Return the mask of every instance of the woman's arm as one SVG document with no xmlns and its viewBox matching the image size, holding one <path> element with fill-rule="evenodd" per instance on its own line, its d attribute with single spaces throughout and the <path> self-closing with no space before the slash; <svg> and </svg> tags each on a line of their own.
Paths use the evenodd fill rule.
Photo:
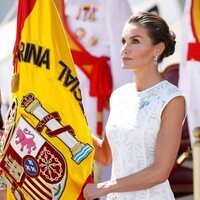
<svg viewBox="0 0 200 200">
<path fill-rule="evenodd" d="M 111 163 L 112 159 L 110 147 L 107 139 L 106 133 L 104 134 L 104 138 L 103 140 L 94 135 L 92 135 L 93 144 L 95 148 L 95 152 L 94 159 L 98 162 L 105 166 Z"/>
<path fill-rule="evenodd" d="M 87 200 L 89 200 L 103 196 L 113 192 L 121 192 L 136 191 L 146 189 L 152 187 L 165 181 L 168 177 L 174 164 L 179 147 L 180 141 L 181 140 L 182 124 L 184 119 L 185 111 L 185 101 L 183 97 L 174 97 L 168 104 L 165 108 L 162 114 L 161 121 L 161 125 L 156 144 L 155 155 L 155 161 L 151 166 L 144 169 L 143 170 L 128 176 L 114 180 L 109 181 L 95 185 L 91 184 L 87 185 L 84 191 L 85 196 Z"/>
</svg>

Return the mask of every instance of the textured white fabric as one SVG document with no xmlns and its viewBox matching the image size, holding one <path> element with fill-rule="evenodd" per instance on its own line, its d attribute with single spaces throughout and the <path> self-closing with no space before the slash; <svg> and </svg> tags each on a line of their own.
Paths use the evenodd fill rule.
<svg viewBox="0 0 200 200">
<path fill-rule="evenodd" d="M 200 95 L 199 90 L 200 68 L 200 61 L 194 59 L 190 60 L 187 59 L 188 51 L 188 44 L 191 43 L 195 43 L 195 36 L 193 32 L 192 22 L 191 19 L 192 19 L 190 15 L 191 13 L 191 7 L 192 1 L 190 0 L 186 0 L 185 2 L 185 6 L 183 18 L 183 39 L 181 43 L 182 45 L 182 59 L 180 64 L 179 75 L 179 87 L 183 92 L 185 94 L 187 105 L 187 117 L 189 129 L 190 136 L 191 146 L 193 146 L 195 139 L 194 134 L 193 136 L 194 129 L 200 125 Z"/>
<path fill-rule="evenodd" d="M 113 92 L 110 100 L 111 110 L 106 129 L 108 140 L 112 150 L 112 157 L 113 161 L 112 166 L 112 179 L 123 177 L 137 172 L 151 165 L 154 161 L 154 157 L 156 141 L 160 126 L 162 111 L 170 100 L 177 96 L 182 96 L 182 95 L 178 88 L 167 81 L 161 81 L 155 85 L 141 92 L 137 92 L 134 83 L 130 83 L 123 86 Z M 149 189 L 134 192 L 118 193 L 113 193 L 108 195 L 107 199 L 111 200 L 174 200 L 174 197 L 167 180 L 165 182 Z"/>
</svg>

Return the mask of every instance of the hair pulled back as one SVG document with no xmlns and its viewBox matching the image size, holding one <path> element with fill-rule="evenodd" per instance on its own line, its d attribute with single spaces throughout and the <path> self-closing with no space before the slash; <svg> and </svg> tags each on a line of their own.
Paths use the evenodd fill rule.
<svg viewBox="0 0 200 200">
<path fill-rule="evenodd" d="M 167 57 L 173 54 L 175 50 L 175 46 L 176 42 L 175 39 L 176 37 L 174 33 L 170 30 L 168 25 L 167 25 L 166 21 L 157 15 L 149 12 L 140 12 L 136 15 L 134 15 L 129 18 L 128 23 L 130 24 L 132 23 L 140 25 L 147 29 L 148 36 L 151 38 L 152 42 L 154 45 L 159 43 L 162 42 L 165 44 L 165 48 L 161 55 L 159 56 L 158 60 L 159 64 L 164 59 L 162 58 Z"/>
</svg>

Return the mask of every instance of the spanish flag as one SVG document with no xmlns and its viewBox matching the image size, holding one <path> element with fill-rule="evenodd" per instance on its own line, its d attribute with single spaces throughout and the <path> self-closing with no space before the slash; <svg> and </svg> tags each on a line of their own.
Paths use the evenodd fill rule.
<svg viewBox="0 0 200 200">
<path fill-rule="evenodd" d="M 54 0 L 19 0 L 16 43 L 14 49 L 14 72 L 12 84 L 12 101 L 6 117 L 6 128 L 3 140 L 3 153 L 0 166 L 4 170 L 8 188 L 7 199 L 31 199 L 44 200 L 48 199 L 75 200 L 79 200 L 84 199 L 82 195 L 82 190 L 86 184 L 93 181 L 91 177 L 92 172 L 93 150 L 91 134 L 88 128 L 82 104 L 81 93 L 79 86 L 79 82 L 69 48 L 64 29 L 56 8 Z"/>
</svg>

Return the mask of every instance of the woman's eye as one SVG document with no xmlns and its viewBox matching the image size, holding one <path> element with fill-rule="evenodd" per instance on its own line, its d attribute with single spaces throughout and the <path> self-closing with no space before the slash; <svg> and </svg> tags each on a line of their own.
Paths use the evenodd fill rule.
<svg viewBox="0 0 200 200">
<path fill-rule="evenodd" d="M 122 44 L 125 44 L 126 43 L 125 39 L 123 39 L 121 40 Z"/>
<path fill-rule="evenodd" d="M 139 40 L 135 39 L 133 39 L 132 42 L 134 44 L 138 44 L 139 42 Z"/>
</svg>

